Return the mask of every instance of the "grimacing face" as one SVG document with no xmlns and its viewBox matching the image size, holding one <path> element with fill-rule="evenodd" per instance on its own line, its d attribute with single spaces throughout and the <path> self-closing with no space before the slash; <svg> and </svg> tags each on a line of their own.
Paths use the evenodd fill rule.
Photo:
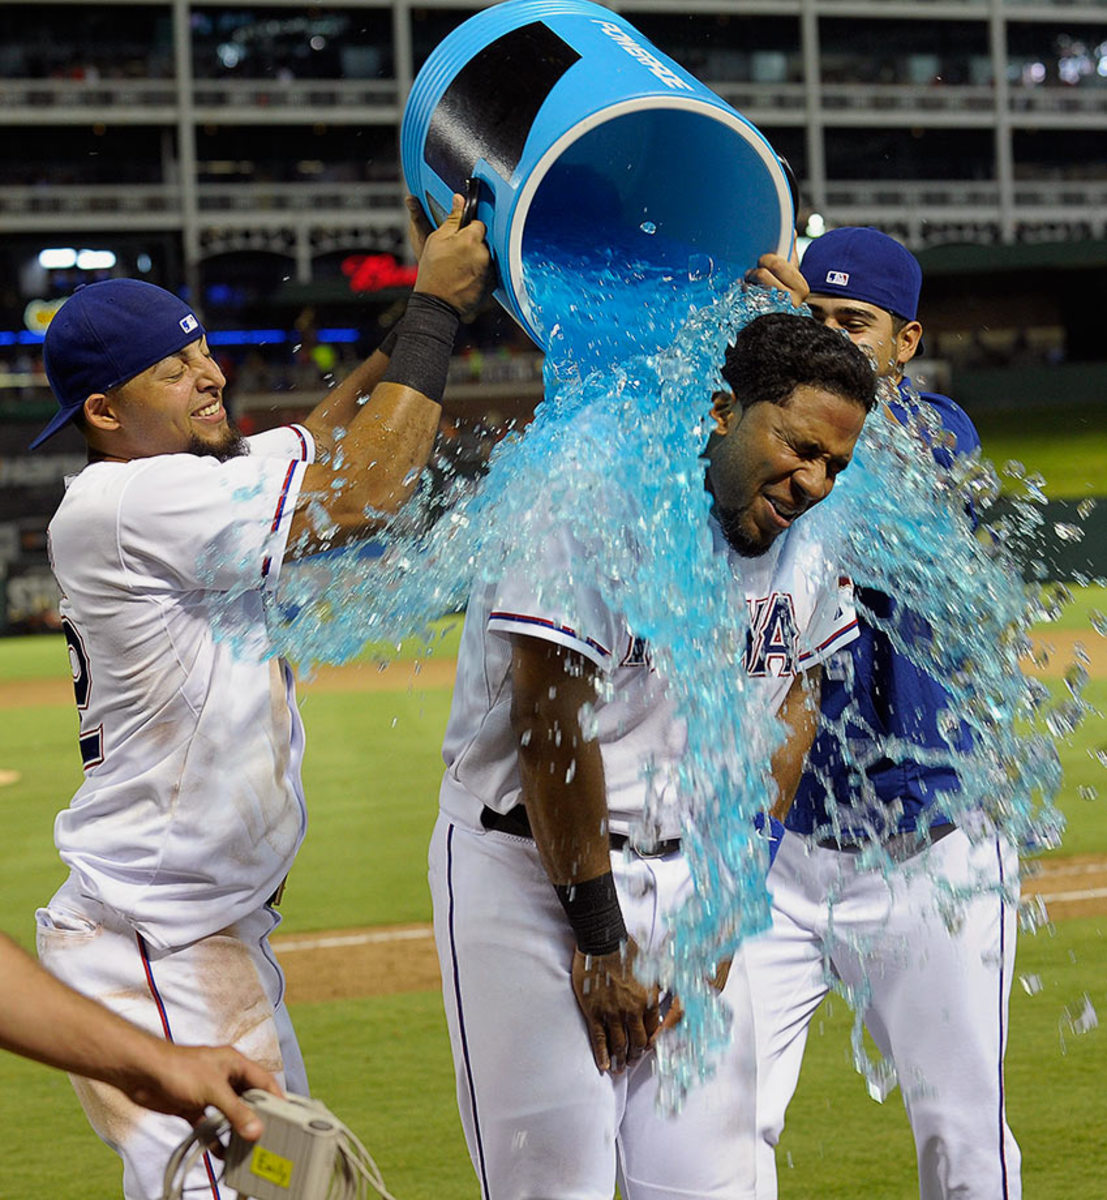
<svg viewBox="0 0 1107 1200">
<path fill-rule="evenodd" d="M 886 310 L 863 301 L 816 293 L 812 293 L 806 301 L 815 320 L 825 326 L 845 332 L 853 342 L 865 352 L 873 363 L 877 376 L 897 380 L 917 350 L 922 331 L 921 326 L 917 321 L 909 321 L 897 335 L 894 331 L 892 315 Z"/>
<path fill-rule="evenodd" d="M 761 556 L 798 517 L 830 494 L 836 477 L 848 465 L 867 413 L 861 404 L 816 386 L 799 385 L 784 403 L 758 402 L 743 410 L 728 396 L 718 395 L 713 413 L 715 428 L 706 448 L 708 487 L 714 498 L 716 515 L 730 544 L 743 556 Z"/>
<path fill-rule="evenodd" d="M 243 440 L 230 421 L 222 400 L 226 379 L 210 351 L 203 337 L 161 360 L 102 398 L 99 409 L 109 414 L 112 421 L 110 445 L 100 442 L 111 456 L 135 458 L 174 453 L 208 454 L 223 458 L 239 453 Z"/>
</svg>

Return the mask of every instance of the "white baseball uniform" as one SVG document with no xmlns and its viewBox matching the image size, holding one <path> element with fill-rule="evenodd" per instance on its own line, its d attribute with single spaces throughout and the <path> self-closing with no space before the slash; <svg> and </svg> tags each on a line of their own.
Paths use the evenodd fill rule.
<svg viewBox="0 0 1107 1200">
<path fill-rule="evenodd" d="M 486 1200 L 549 1196 L 610 1200 L 617 1177 L 626 1199 L 754 1196 L 754 1071 L 750 1000 L 742 955 L 736 957 L 723 997 L 733 1016 L 732 1047 L 713 1078 L 693 1091 L 676 1119 L 659 1115 L 652 1055 L 645 1055 L 617 1076 L 598 1072 L 569 978 L 575 938 L 530 838 L 484 827 L 482 811 L 508 812 L 521 802 L 517 747 L 511 724 L 510 634 L 536 637 L 569 648 L 592 662 L 606 681 L 591 717 L 602 756 L 612 832 L 626 834 L 644 809 L 647 785 L 661 796 L 661 839 L 680 837 L 675 795 L 675 770 L 684 751 L 685 731 L 644 643 L 593 587 L 578 583 L 570 594 L 519 574 L 473 591 L 462 637 L 453 706 L 445 740 L 441 811 L 430 848 L 430 877 L 447 1020 L 454 1053 L 459 1106 L 470 1153 Z M 798 671 L 819 661 L 854 636 L 852 603 L 818 548 L 796 529 L 782 536 L 762 558 L 738 558 L 716 530 L 717 553 L 724 554 L 750 611 L 752 678 L 770 712 L 778 708 Z M 612 852 L 612 868 L 629 933 L 648 950 L 665 938 L 668 918 L 692 887 L 687 861 L 678 850 L 659 858 Z M 564 581 L 568 564 L 586 562 L 580 546 L 564 531 L 550 535 L 540 576 Z"/>
<path fill-rule="evenodd" d="M 305 429 L 289 426 L 249 439 L 249 454 L 221 463 L 212 457 L 183 454 L 91 464 L 72 479 L 48 531 L 79 712 L 85 781 L 55 824 L 55 839 L 71 876 L 38 917 L 38 946 L 42 964 L 65 982 L 146 1028 L 182 1043 L 233 1043 L 300 1092 L 307 1089 L 302 1060 L 283 1007 L 283 978 L 266 941 L 279 919 L 268 903 L 290 868 L 307 826 L 300 770 L 304 739 L 289 666 L 271 654 L 265 631 L 266 609 L 279 574 L 292 514 L 314 443 Z M 181 1120 L 140 1110 L 107 1085 L 74 1081 L 91 1124 L 124 1160 L 124 1194 L 131 1200 L 160 1198 L 166 1160 L 188 1130 Z M 186 1196 L 220 1196 L 209 1163 L 190 1175 Z"/>
</svg>

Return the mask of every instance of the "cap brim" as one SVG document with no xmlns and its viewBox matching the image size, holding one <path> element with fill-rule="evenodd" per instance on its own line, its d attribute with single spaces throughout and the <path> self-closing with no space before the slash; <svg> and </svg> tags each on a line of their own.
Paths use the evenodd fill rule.
<svg viewBox="0 0 1107 1200">
<path fill-rule="evenodd" d="M 32 450 L 36 448 L 59 431 L 66 425 L 70 423 L 77 413 L 77 408 L 67 412 L 59 411 L 42 432 L 40 432 L 30 444 L 28 448 Z"/>
</svg>

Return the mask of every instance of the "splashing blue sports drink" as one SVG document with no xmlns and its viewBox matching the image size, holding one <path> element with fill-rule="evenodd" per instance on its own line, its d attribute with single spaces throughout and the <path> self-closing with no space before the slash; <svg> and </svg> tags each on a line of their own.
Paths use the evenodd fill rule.
<svg viewBox="0 0 1107 1200">
<path fill-rule="evenodd" d="M 657 1048 L 665 1102 L 676 1107 L 687 1088 L 710 1072 L 730 1033 L 709 978 L 736 943 L 768 923 L 765 850 L 751 828 L 753 815 L 766 806 L 766 765 L 781 736 L 777 721 L 751 701 L 733 647 L 745 645 L 746 617 L 710 541 L 702 455 L 711 400 L 727 346 L 744 324 L 764 312 L 792 309 L 785 295 L 719 278 L 706 256 L 691 256 L 682 267 L 637 261 L 584 244 L 528 245 L 528 287 L 546 324 L 545 397 L 528 429 L 499 443 L 482 482 L 458 482 L 445 515 L 427 528 L 425 491 L 377 545 L 286 565 L 272 633 L 277 650 L 305 663 L 346 661 L 370 641 L 396 644 L 462 604 L 473 586 L 515 571 L 538 575 L 537 549 L 552 522 L 564 526 L 595 552 L 573 568 L 648 641 L 688 730 L 681 773 L 683 843 L 696 882 L 693 896 L 675 918 L 664 953 L 642 961 L 642 975 L 681 997 L 685 1019 Z M 1037 532 L 1033 496 L 994 530 L 985 521 L 997 488 L 991 470 L 974 459 L 939 477 L 918 434 L 877 410 L 869 417 L 852 465 L 827 501 L 802 518 L 858 584 L 906 597 L 932 635 L 900 646 L 919 666 L 949 683 L 957 718 L 973 729 L 972 749 L 958 755 L 965 796 L 986 797 L 988 819 L 1020 844 L 1055 839 L 1060 822 L 1051 801 L 1060 780 L 1053 740 L 1083 715 L 1078 690 L 1061 706 L 1047 702 L 1018 669 L 1028 623 L 1039 614 L 1035 590 L 1024 587 L 1014 557 L 1021 540 Z"/>
</svg>

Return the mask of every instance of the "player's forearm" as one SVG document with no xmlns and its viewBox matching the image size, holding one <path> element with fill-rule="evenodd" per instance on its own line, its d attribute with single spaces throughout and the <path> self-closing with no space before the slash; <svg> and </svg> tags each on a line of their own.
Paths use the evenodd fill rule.
<svg viewBox="0 0 1107 1200">
<path fill-rule="evenodd" d="M 113 1081 L 125 1071 L 138 1071 L 153 1042 L 149 1035 L 58 981 L 4 936 L 0 934 L 0 978 L 3 982 L 0 998 L 0 1046 L 50 1066 L 86 1076 Z"/>
<path fill-rule="evenodd" d="M 408 500 L 430 455 L 438 425 L 453 341 L 459 322 L 457 309 L 438 296 L 416 293 L 411 298 L 391 356 L 381 378 L 324 464 L 312 464 L 305 475 L 290 531 L 290 555 L 298 556 L 374 533 Z"/>
<path fill-rule="evenodd" d="M 537 741 L 540 753 L 521 757 L 523 794 L 532 831 L 545 870 L 563 908 L 578 950 L 589 958 L 615 954 L 626 947 L 627 931 L 612 873 L 603 768 L 597 743 L 581 739 L 578 721 L 556 719 L 546 726 L 540 721 L 528 725 L 535 735 L 525 749 Z"/>
<path fill-rule="evenodd" d="M 598 748 L 594 742 L 574 741 L 573 731 L 556 721 L 542 733 L 535 731 L 536 753 L 530 754 L 530 745 L 521 751 L 520 760 L 524 802 L 537 847 L 550 881 L 557 886 L 569 886 L 595 878 L 611 870 L 603 771 Z M 559 729 L 567 744 L 568 754 L 553 746 Z M 541 753 L 543 746 L 548 752 L 557 749 L 557 753 Z"/>
<path fill-rule="evenodd" d="M 512 684 L 512 723 L 517 742 L 524 803 L 542 861 L 553 885 L 568 885 L 583 882 L 610 871 L 606 794 L 602 759 L 597 741 L 584 738 L 580 716 L 582 707 L 595 701 L 595 689 L 591 671 L 580 657 L 540 639 L 520 637 L 513 639 Z"/>
<path fill-rule="evenodd" d="M 431 453 L 441 414 L 440 405 L 423 394 L 400 384 L 385 382 L 376 387 L 372 401 L 361 410 L 342 441 L 339 452 L 328 465 L 313 464 L 307 468 L 290 527 L 287 557 L 301 557 L 357 539 L 367 537 L 380 530 L 411 496 Z"/>
<path fill-rule="evenodd" d="M 335 445 L 334 435 L 336 430 L 347 431 L 360 412 L 365 402 L 380 382 L 389 364 L 390 354 L 383 348 L 379 348 L 328 393 L 303 422 L 314 438 L 321 459 L 329 456 Z"/>
<path fill-rule="evenodd" d="M 777 793 L 770 810 L 772 816 L 781 821 L 785 819 L 793 801 L 801 779 L 808 755 L 817 731 L 821 682 L 821 670 L 817 667 L 795 678 L 778 715 L 785 727 L 786 737 L 772 757 L 771 766 Z"/>
</svg>

